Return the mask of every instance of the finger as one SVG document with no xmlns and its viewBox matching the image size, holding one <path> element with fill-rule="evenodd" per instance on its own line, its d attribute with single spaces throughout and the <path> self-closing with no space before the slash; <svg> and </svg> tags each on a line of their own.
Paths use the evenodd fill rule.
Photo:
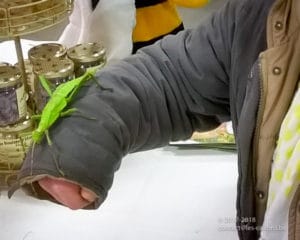
<svg viewBox="0 0 300 240">
<path fill-rule="evenodd" d="M 86 188 L 82 188 L 81 190 L 81 194 L 82 198 L 86 200 L 91 203 L 95 201 L 97 197 L 97 195 L 95 193 L 90 190 Z"/>
<path fill-rule="evenodd" d="M 67 181 L 62 179 L 54 179 L 47 177 L 44 178 L 40 180 L 39 181 L 39 185 L 47 192 L 57 201 L 62 204 L 74 210 L 83 208 L 90 204 L 90 202 L 83 198 L 81 194 L 81 187 L 78 185 Z"/>
</svg>

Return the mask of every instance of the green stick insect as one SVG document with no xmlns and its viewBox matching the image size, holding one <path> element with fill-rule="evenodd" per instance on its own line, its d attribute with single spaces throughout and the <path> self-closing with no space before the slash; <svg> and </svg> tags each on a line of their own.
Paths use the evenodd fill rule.
<svg viewBox="0 0 300 240">
<path fill-rule="evenodd" d="M 50 146 L 52 142 L 49 136 L 49 128 L 61 117 L 67 116 L 79 110 L 75 108 L 66 109 L 66 108 L 73 97 L 78 91 L 82 85 L 94 77 L 96 70 L 92 69 L 86 71 L 84 75 L 59 85 L 54 92 L 52 92 L 48 83 L 44 76 L 39 76 L 39 79 L 42 85 L 49 95 L 50 99 L 49 100 L 43 109 L 41 115 L 33 115 L 31 119 L 40 119 L 37 127 L 32 133 L 32 137 L 33 143 L 40 143 L 44 135 L 45 135 Z"/>
<path fill-rule="evenodd" d="M 31 168 L 33 165 L 33 156 L 35 145 L 40 143 L 44 136 L 46 136 L 49 147 L 53 144 L 49 136 L 49 128 L 61 117 L 67 116 L 80 110 L 74 108 L 66 109 L 66 108 L 75 95 L 82 86 L 84 84 L 91 79 L 93 79 L 97 69 L 91 69 L 86 71 L 84 75 L 69 81 L 61 84 L 52 92 L 48 82 L 44 76 L 39 76 L 39 79 L 42 85 L 51 98 L 49 100 L 43 109 L 41 115 L 34 115 L 30 118 L 34 119 L 38 119 L 39 121 L 37 128 L 32 132 L 32 139 L 33 143 L 31 157 Z M 54 157 L 54 161 L 57 169 L 62 176 L 64 176 L 64 174 L 55 158 Z M 31 176 L 32 174 L 32 167 L 31 169 Z M 97 81 L 95 82 L 99 85 Z"/>
</svg>

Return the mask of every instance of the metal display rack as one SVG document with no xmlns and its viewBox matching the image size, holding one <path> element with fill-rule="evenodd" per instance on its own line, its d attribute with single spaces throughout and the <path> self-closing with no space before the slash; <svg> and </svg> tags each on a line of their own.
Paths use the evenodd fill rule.
<svg viewBox="0 0 300 240">
<path fill-rule="evenodd" d="M 30 88 L 27 79 L 21 43 L 21 37 L 25 35 L 46 29 L 57 24 L 65 19 L 72 12 L 74 0 L 0 0 L 0 41 L 14 40 L 15 45 L 15 49 L 18 61 L 18 66 L 20 70 L 23 84 L 25 92 L 28 93 Z M 14 143 L 15 133 L 11 133 L 11 129 L 9 125 L 6 127 L 2 127 L 3 132 L 0 132 L 0 135 L 5 134 L 9 138 L 5 140 L 1 139 L 0 143 L 8 149 L 3 156 L 4 150 L 0 151 L 0 157 L 4 158 L 0 160 L 0 167 L 7 164 L 8 168 L 0 168 L 0 191 L 7 188 L 16 175 L 17 171 L 14 167 L 20 163 L 20 159 L 25 151 L 23 143 L 26 139 L 22 139 L 18 136 L 22 145 L 20 148 L 19 143 L 20 142 Z M 30 122 L 25 120 L 18 125 L 12 127 L 14 130 L 19 131 L 28 127 Z M 31 105 L 29 101 L 27 105 Z"/>
<path fill-rule="evenodd" d="M 26 80 L 26 75 L 20 37 L 27 34 L 43 30 L 57 24 L 63 20 L 72 12 L 74 0 L 2 0 L 0 3 L 0 39 L 9 40 L 14 40 L 17 57 L 19 66 L 26 91 L 28 91 L 28 84 Z"/>
</svg>

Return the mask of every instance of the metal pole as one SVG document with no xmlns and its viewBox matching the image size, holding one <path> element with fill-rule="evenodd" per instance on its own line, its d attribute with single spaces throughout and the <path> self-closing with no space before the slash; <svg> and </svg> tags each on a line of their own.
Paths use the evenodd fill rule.
<svg viewBox="0 0 300 240">
<path fill-rule="evenodd" d="M 29 98 L 27 101 L 27 103 L 29 107 L 33 112 L 35 111 L 35 107 L 33 99 L 31 97 L 30 93 L 30 89 L 29 84 L 27 80 L 27 76 L 25 67 L 23 55 L 20 38 L 21 37 L 18 36 L 14 37 L 15 46 L 18 60 L 18 65 L 21 71 L 22 79 L 24 87 L 25 92 L 27 93 Z"/>
<path fill-rule="evenodd" d="M 17 36 L 15 37 L 14 38 L 15 45 L 18 61 L 18 65 L 21 71 L 22 78 L 25 90 L 28 95 L 29 92 L 29 88 L 27 80 L 27 76 L 25 68 L 24 60 L 23 55 L 21 44 L 20 38 L 21 37 Z"/>
</svg>

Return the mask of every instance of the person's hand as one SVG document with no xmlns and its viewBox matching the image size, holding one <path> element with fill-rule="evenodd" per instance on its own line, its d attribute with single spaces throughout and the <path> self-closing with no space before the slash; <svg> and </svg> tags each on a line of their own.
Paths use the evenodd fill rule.
<svg viewBox="0 0 300 240">
<path fill-rule="evenodd" d="M 83 208 L 95 201 L 97 197 L 95 193 L 74 183 L 68 181 L 64 179 L 45 177 L 38 181 L 41 188 L 51 195 L 55 200 L 64 205 L 74 210 Z"/>
</svg>

